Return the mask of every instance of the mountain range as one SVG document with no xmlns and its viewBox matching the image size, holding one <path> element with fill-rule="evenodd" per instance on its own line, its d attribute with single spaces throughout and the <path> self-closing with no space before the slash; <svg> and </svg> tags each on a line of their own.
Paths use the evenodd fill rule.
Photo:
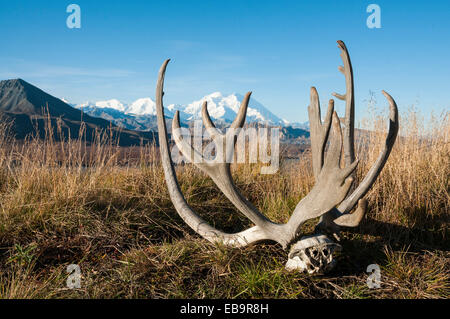
<svg viewBox="0 0 450 319">
<path fill-rule="evenodd" d="M 49 119 L 53 130 L 53 136 L 67 138 L 79 138 L 81 125 L 85 126 L 85 137 L 88 142 L 92 140 L 96 132 L 110 130 L 118 139 L 120 145 L 129 146 L 157 140 L 156 109 L 155 102 L 150 98 L 141 98 L 128 105 L 116 99 L 78 104 L 71 104 L 67 100 L 54 97 L 22 79 L 0 81 L 0 114 L 12 123 L 12 130 L 18 140 L 30 135 L 38 136 L 43 139 L 47 133 Z M 175 112 L 179 110 L 182 125 L 186 126 L 193 120 L 201 119 L 201 108 L 204 100 L 208 102 L 208 109 L 211 116 L 218 128 L 223 128 L 229 125 L 235 118 L 244 97 L 237 93 L 225 95 L 219 92 L 215 92 L 200 99 L 184 105 L 178 104 L 168 105 L 165 109 L 166 120 L 169 126 Z M 255 99 L 250 99 L 246 120 L 249 125 L 255 124 L 272 127 L 276 126 L 282 128 L 282 138 L 296 143 L 299 138 L 308 138 L 309 134 L 305 123 L 289 123 L 275 115 Z"/>
<path fill-rule="evenodd" d="M 85 126 L 85 137 L 88 142 L 93 140 L 97 132 L 109 130 L 116 137 L 118 137 L 119 144 L 124 146 L 133 145 L 138 145 L 142 142 L 149 142 L 155 140 L 155 133 L 151 132 L 141 132 L 124 129 L 100 117 L 94 117 L 84 113 L 68 104 L 62 100 L 47 93 L 27 82 L 21 79 L 8 80 L 0 81 L 0 112 L 12 125 L 11 129 L 17 139 L 22 139 L 30 135 L 38 136 L 43 139 L 46 134 L 46 130 L 49 126 L 48 119 L 53 130 L 53 136 L 57 137 L 66 137 L 78 138 L 82 122 Z M 61 131 L 57 131 L 59 124 Z"/>
<path fill-rule="evenodd" d="M 116 99 L 78 104 L 73 106 L 92 116 L 104 118 L 118 125 L 128 129 L 148 131 L 156 129 L 156 114 L 155 103 L 152 99 L 148 98 L 141 98 L 129 104 L 124 103 Z M 180 111 L 180 118 L 182 122 L 186 123 L 193 120 L 201 119 L 201 109 L 204 101 L 208 101 L 208 110 L 210 115 L 217 125 L 222 126 L 229 124 L 233 121 L 239 109 L 241 103 L 244 97 L 241 94 L 235 93 L 228 95 L 224 95 L 220 92 L 215 92 L 200 99 L 187 104 L 174 104 L 168 105 L 165 109 L 165 115 L 170 121 L 176 111 Z M 256 100 L 251 97 L 247 113 L 246 123 L 260 123 L 272 126 L 290 126 L 289 122 L 278 117 Z M 300 122 L 298 128 L 305 128 Z"/>
</svg>

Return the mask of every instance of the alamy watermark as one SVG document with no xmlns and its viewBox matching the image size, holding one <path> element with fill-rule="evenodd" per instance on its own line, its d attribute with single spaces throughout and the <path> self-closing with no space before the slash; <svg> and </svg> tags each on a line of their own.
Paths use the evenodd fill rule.
<svg viewBox="0 0 450 319">
<path fill-rule="evenodd" d="M 190 163 L 208 163 L 212 164 L 225 163 L 255 163 L 260 162 L 268 165 L 261 167 L 261 174 L 274 174 L 279 170 L 280 138 L 279 127 L 267 128 L 268 127 L 229 128 L 225 130 L 224 134 L 218 131 L 212 137 L 208 134 L 207 130 L 203 130 L 202 120 L 195 120 L 191 134 L 191 129 L 182 127 L 178 128 L 173 131 L 172 137 L 177 143 L 172 149 L 171 153 L 174 163 L 179 164 L 183 162 Z"/>
<path fill-rule="evenodd" d="M 381 28 L 381 7 L 377 4 L 371 4 L 366 7 L 366 12 L 371 14 L 366 18 L 366 24 L 369 29 L 377 29 Z M 67 27 L 71 29 L 81 29 L 81 7 L 77 4 L 71 4 L 66 7 L 66 12 L 71 14 L 67 18 L 66 23 Z"/>
<path fill-rule="evenodd" d="M 75 28 L 80 29 L 81 27 L 81 9 L 79 5 L 75 4 L 71 4 L 66 8 L 66 12 L 71 14 L 67 17 L 66 24 L 69 29 L 73 29 Z"/>
<path fill-rule="evenodd" d="M 368 17 L 366 21 L 366 24 L 369 29 L 377 28 L 377 29 L 381 28 L 381 9 L 379 5 L 377 4 L 371 4 L 367 7 L 366 11 L 367 13 L 371 13 Z"/>
<path fill-rule="evenodd" d="M 367 266 L 366 272 L 370 274 L 368 277 L 366 282 L 368 287 L 371 289 L 376 289 L 381 287 L 381 273 L 379 265 L 375 264 L 371 264 Z"/>
<path fill-rule="evenodd" d="M 69 264 L 71 265 L 67 266 L 66 272 L 69 273 L 66 283 L 67 288 L 72 289 L 77 289 L 81 288 L 81 270 L 78 264 Z"/>
</svg>

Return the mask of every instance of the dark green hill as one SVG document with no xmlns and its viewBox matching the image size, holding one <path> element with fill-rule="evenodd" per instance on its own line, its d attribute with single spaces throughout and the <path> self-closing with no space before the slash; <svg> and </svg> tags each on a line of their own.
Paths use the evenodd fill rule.
<svg viewBox="0 0 450 319">
<path fill-rule="evenodd" d="M 56 132 L 59 121 L 62 131 L 62 136 L 66 137 L 78 138 L 82 122 L 86 125 L 85 135 L 88 142 L 92 140 L 96 132 L 105 131 L 110 130 L 115 137 L 118 137 L 119 144 L 123 146 L 138 145 L 142 142 L 147 143 L 157 139 L 156 133 L 150 132 L 139 132 L 120 128 L 106 120 L 89 116 L 74 108 L 57 98 L 48 94 L 35 86 L 21 79 L 8 80 L 0 81 L 0 111 L 7 120 L 13 121 L 12 130 L 17 139 L 22 139 L 29 135 L 36 135 L 42 138 L 45 136 L 45 127 L 48 126 L 48 118 L 50 117 L 51 125 L 54 131 L 54 136 L 61 136 Z"/>
</svg>

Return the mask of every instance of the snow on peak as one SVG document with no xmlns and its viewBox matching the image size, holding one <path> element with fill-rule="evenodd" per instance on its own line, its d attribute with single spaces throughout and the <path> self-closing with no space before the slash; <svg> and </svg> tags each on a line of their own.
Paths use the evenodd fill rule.
<svg viewBox="0 0 450 319">
<path fill-rule="evenodd" d="M 179 105 L 175 106 L 171 105 L 170 109 L 177 109 L 189 115 L 187 118 L 189 120 L 201 118 L 201 110 L 203 102 L 207 101 L 208 112 L 213 119 L 221 119 L 230 122 L 234 120 L 237 113 L 244 98 L 242 95 L 235 93 L 225 96 L 220 92 L 215 92 L 205 96 L 201 99 L 193 102 L 184 107 Z M 272 124 L 284 124 L 285 122 L 272 113 L 260 103 L 251 97 L 247 113 L 247 122 L 268 122 Z"/>
<path fill-rule="evenodd" d="M 141 98 L 132 103 L 127 109 L 125 113 L 128 113 L 138 115 L 156 115 L 156 105 L 154 101 L 150 98 Z"/>
<path fill-rule="evenodd" d="M 181 120 L 186 121 L 201 119 L 201 113 L 202 105 L 206 100 L 210 116 L 215 120 L 220 120 L 226 122 L 232 122 L 235 118 L 237 113 L 245 96 L 235 93 L 226 96 L 220 92 L 214 92 L 200 99 L 186 105 L 178 104 L 172 104 L 165 108 L 165 115 L 169 117 L 173 117 L 175 111 L 180 111 L 180 116 Z M 123 103 L 116 99 L 106 100 L 108 101 L 89 102 L 83 103 L 76 106 L 78 108 L 109 108 L 134 116 L 156 116 L 156 104 L 151 98 L 147 97 L 138 99 L 129 105 Z M 254 98 L 251 97 L 247 111 L 247 123 L 256 122 L 262 122 L 274 125 L 288 125 L 289 122 L 276 116 Z"/>
<path fill-rule="evenodd" d="M 81 109 L 82 108 L 91 107 L 95 107 L 95 102 L 87 101 L 86 102 L 75 105 L 75 108 Z"/>
<path fill-rule="evenodd" d="M 99 108 L 109 108 L 117 110 L 123 112 L 125 112 L 128 106 L 116 99 L 111 99 L 109 100 L 103 101 L 99 101 L 95 103 L 95 106 Z"/>
<path fill-rule="evenodd" d="M 117 110 L 121 112 L 124 112 L 127 106 L 127 105 L 123 103 L 116 99 L 109 99 L 111 100 L 93 102 L 89 101 L 79 104 L 75 105 L 75 108 L 81 109 L 82 108 L 108 108 Z"/>
<path fill-rule="evenodd" d="M 130 104 L 126 104 L 116 99 L 112 99 L 104 101 L 91 102 L 87 102 L 76 105 L 76 108 L 96 108 L 98 109 L 103 108 L 107 108 L 116 110 L 121 112 L 125 114 L 138 115 L 156 115 L 156 105 L 154 101 L 150 98 L 141 98 Z"/>
</svg>

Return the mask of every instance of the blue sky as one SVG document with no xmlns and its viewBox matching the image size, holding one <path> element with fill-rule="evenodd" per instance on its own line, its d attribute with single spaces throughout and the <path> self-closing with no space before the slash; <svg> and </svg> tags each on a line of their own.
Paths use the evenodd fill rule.
<svg viewBox="0 0 450 319">
<path fill-rule="evenodd" d="M 217 90 L 225 93 L 253 91 L 253 97 L 279 116 L 291 121 L 306 121 L 310 86 L 316 86 L 324 104 L 330 98 L 333 91 L 345 92 L 344 79 L 337 69 L 341 62 L 336 40 L 345 40 L 352 59 L 355 78 L 356 112 L 362 117 L 365 113 L 369 91 L 373 91 L 381 109 L 386 104 L 379 90 L 384 89 L 393 95 L 402 111 L 414 104 L 426 116 L 432 110 L 437 113 L 450 109 L 450 1 L 267 1 L 221 0 L 199 1 L 188 0 L 178 1 L 48 0 L 23 0 L 19 1 L 0 1 L 0 79 L 22 78 L 58 97 L 63 97 L 75 103 L 116 98 L 128 103 L 140 97 L 154 97 L 157 72 L 164 59 L 172 58 L 166 78 L 166 103 L 189 103 Z M 381 9 L 381 29 L 369 29 L 366 25 L 367 5 L 377 3 Z M 68 29 L 66 7 L 74 2 L 81 7 L 81 29 Z M 343 111 L 343 102 L 338 102 L 336 110 Z"/>
</svg>

